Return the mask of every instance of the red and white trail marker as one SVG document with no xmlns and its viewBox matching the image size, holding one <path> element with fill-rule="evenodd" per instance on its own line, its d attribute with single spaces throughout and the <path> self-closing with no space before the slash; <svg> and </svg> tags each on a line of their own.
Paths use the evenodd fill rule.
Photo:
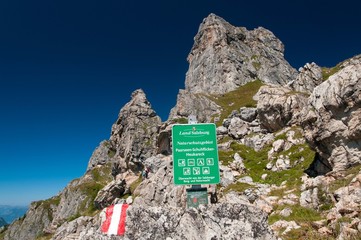
<svg viewBox="0 0 361 240">
<path fill-rule="evenodd" d="M 107 207 L 106 212 L 106 218 L 101 227 L 101 231 L 105 234 L 112 235 L 122 235 L 125 233 L 125 229 L 126 211 L 129 206 L 128 204 L 118 204 Z"/>
</svg>

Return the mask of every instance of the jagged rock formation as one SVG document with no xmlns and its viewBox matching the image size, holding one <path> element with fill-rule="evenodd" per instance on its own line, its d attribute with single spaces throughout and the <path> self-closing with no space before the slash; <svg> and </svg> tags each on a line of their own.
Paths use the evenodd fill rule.
<svg viewBox="0 0 361 240">
<path fill-rule="evenodd" d="M 54 209 L 54 205 L 50 204 L 50 205 L 44 202 L 36 202 L 31 204 L 27 213 L 26 217 L 19 220 L 13 222 L 7 230 L 4 239 L 7 240 L 13 239 L 32 240 L 39 236 L 43 234 L 45 228 L 50 225 L 51 221 L 51 214 Z"/>
<path fill-rule="evenodd" d="M 186 117 L 191 114 L 197 115 L 200 121 L 210 121 L 212 116 L 217 113 L 217 106 L 204 96 L 210 94 L 220 94 L 228 92 L 237 88 L 249 82 L 259 79 L 266 83 L 280 85 L 284 85 L 296 77 L 298 73 L 288 63 L 283 57 L 284 47 L 281 41 L 274 36 L 272 32 L 261 27 L 254 30 L 250 31 L 242 27 L 234 27 L 223 19 L 211 13 L 202 23 L 195 38 L 195 42 L 188 57 L 189 67 L 186 78 L 185 90 L 181 90 L 178 96 L 177 105 L 171 110 L 170 119 L 178 117 Z"/>
<path fill-rule="evenodd" d="M 99 145 L 94 151 L 88 163 L 87 171 L 88 170 L 90 170 L 99 165 L 104 165 L 109 162 L 113 162 L 112 161 L 116 151 L 115 149 L 116 148 L 111 145 L 112 143 L 109 141 L 102 141 Z"/>
<path fill-rule="evenodd" d="M 360 128 L 361 120 L 361 56 L 359 55 L 342 64 L 339 71 L 329 77 L 329 79 L 315 88 L 310 98 L 310 108 L 308 108 L 308 114 L 303 123 L 306 138 L 318 152 L 321 159 L 329 163 L 334 171 L 344 170 L 350 167 L 361 163 L 361 132 Z"/>
<path fill-rule="evenodd" d="M 152 109 L 150 104 L 142 90 L 137 90 L 132 93 L 132 100 L 121 109 L 118 120 L 116 122 L 112 127 L 112 131 L 110 139 L 117 151 L 116 154 L 117 161 L 121 163 L 120 167 L 123 169 L 130 169 L 134 171 L 140 171 L 142 168 L 142 161 L 156 153 L 157 136 L 161 122 L 160 117 L 156 115 L 155 111 Z"/>
<path fill-rule="evenodd" d="M 210 122 L 212 116 L 219 113 L 220 111 L 219 109 L 220 107 L 206 96 L 201 94 L 194 94 L 186 90 L 180 90 L 177 99 L 177 105 L 172 109 L 170 114 L 169 119 L 182 118 L 186 118 L 190 115 L 196 115 L 199 122 Z"/>
<path fill-rule="evenodd" d="M 161 122 L 159 118 L 151 107 L 142 90 L 137 90 L 133 92 L 131 101 L 121 109 L 118 119 L 112 128 L 110 140 L 101 142 L 99 146 L 95 149 L 89 162 L 86 174 L 80 178 L 74 180 L 68 184 L 66 188 L 55 197 L 46 201 L 34 202 L 24 218 L 17 221 L 9 227 L 4 236 L 4 240 L 17 239 L 34 239 L 38 236 L 54 233 L 59 226 L 80 216 L 92 214 L 97 208 L 101 209 L 108 206 L 119 198 L 123 194 L 128 194 L 130 186 L 134 180 L 138 178 L 136 174 L 143 169 L 143 161 L 148 157 L 156 153 L 156 144 L 158 128 Z M 117 180 L 111 181 L 118 176 Z"/>
<path fill-rule="evenodd" d="M 221 18 L 211 13 L 203 22 L 200 26 L 197 34 L 194 38 L 195 42 L 188 57 L 189 64 L 190 64 L 186 79 L 186 90 L 195 93 L 225 93 L 256 79 L 260 79 L 265 82 L 274 84 L 283 85 L 296 77 L 297 73 L 283 58 L 284 47 L 281 41 L 274 36 L 273 33 L 261 27 L 251 31 L 241 27 L 239 28 L 233 26 Z"/>
<path fill-rule="evenodd" d="M 322 69 L 316 64 L 312 62 L 313 63 L 308 63 L 303 67 L 299 69 L 299 74 L 295 80 L 290 82 L 290 84 L 289 84 L 294 90 L 310 94 L 312 93 L 315 87 L 322 83 L 323 79 L 322 73 Z"/>
</svg>

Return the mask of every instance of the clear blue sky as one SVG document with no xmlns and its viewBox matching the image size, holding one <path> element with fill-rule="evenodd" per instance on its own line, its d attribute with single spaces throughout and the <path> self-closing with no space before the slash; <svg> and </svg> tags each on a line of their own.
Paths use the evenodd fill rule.
<svg viewBox="0 0 361 240">
<path fill-rule="evenodd" d="M 193 39 L 203 18 L 212 12 L 222 17 L 232 24 L 250 29 L 262 26 L 272 31 L 285 44 L 287 60 L 297 69 L 306 63 L 313 61 L 322 66 L 333 66 L 345 59 L 361 53 L 360 0 L 335 2 L 325 1 L 272 1 L 204 0 L 131 1 L 113 0 L 102 1 L 88 0 L 1 0 L 0 5 L 0 199 L 0 204 L 25 205 L 32 201 L 47 198 L 57 193 L 71 180 L 84 174 L 90 155 L 101 140 L 109 138 L 111 126 L 116 119 L 120 108 L 129 101 L 131 92 L 138 88 L 142 88 L 158 114 L 166 121 L 170 108 L 174 106 L 179 88 L 184 88 L 184 80 L 188 65 L 186 58 L 193 44 Z"/>
</svg>

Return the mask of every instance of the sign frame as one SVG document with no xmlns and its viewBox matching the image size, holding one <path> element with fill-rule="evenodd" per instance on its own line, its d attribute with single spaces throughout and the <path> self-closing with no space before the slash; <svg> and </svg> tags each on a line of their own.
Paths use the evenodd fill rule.
<svg viewBox="0 0 361 240">
<path fill-rule="evenodd" d="M 217 142 L 216 127 L 214 123 L 201 123 L 199 124 L 176 124 L 172 126 L 172 138 L 173 174 L 173 183 L 176 185 L 191 185 L 214 184 L 218 184 L 220 180 L 219 158 Z"/>
</svg>

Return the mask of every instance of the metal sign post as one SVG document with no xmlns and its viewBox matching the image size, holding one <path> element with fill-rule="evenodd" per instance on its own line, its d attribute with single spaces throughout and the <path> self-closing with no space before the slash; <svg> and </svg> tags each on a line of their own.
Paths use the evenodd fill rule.
<svg viewBox="0 0 361 240">
<path fill-rule="evenodd" d="M 196 207 L 200 204 L 208 204 L 207 192 L 207 188 L 202 188 L 200 184 L 216 184 L 220 182 L 220 178 L 218 158 L 218 152 L 216 134 L 216 129 L 214 124 L 197 124 L 196 118 L 191 115 L 188 119 L 189 124 L 181 124 L 173 125 L 172 130 L 173 156 L 173 167 L 174 185 L 192 185 L 191 189 L 187 189 L 187 200 L 188 206 Z"/>
</svg>

